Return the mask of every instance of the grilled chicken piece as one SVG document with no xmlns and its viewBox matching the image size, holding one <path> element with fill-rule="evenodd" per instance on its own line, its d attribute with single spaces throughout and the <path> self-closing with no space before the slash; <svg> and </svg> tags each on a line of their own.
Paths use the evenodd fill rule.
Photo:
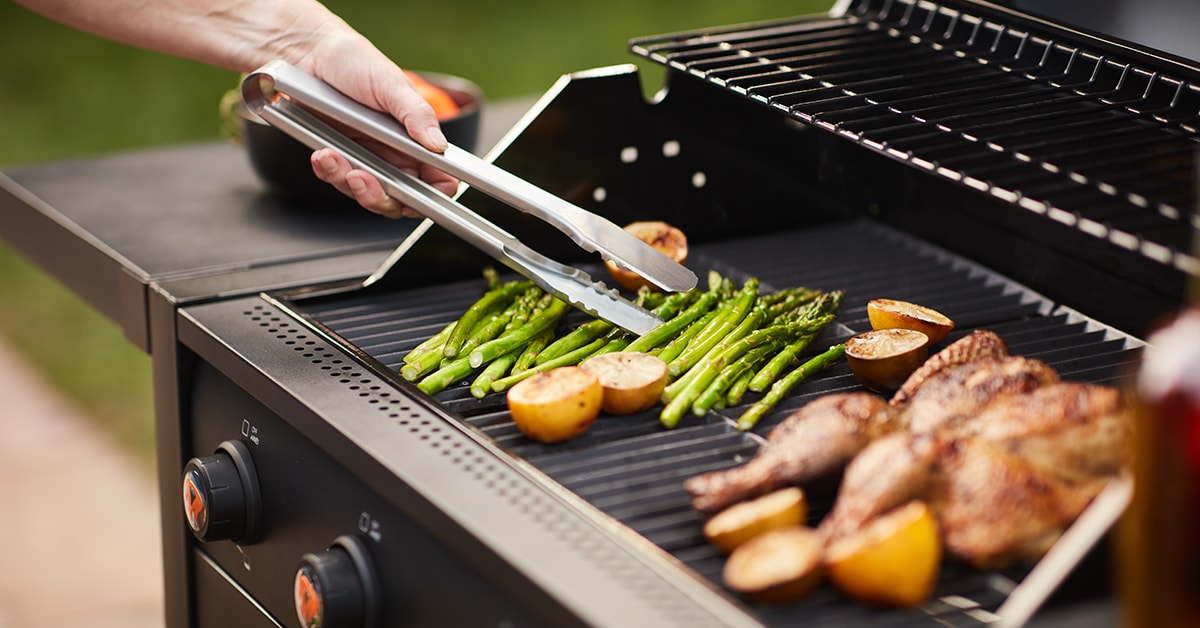
<svg viewBox="0 0 1200 628">
<path fill-rule="evenodd" d="M 1129 446 L 1132 430 L 1127 413 L 1127 398 L 1116 389 L 1107 386 L 1062 382 L 985 407 L 964 432 L 964 436 L 995 443 L 1017 453 L 1038 471 L 1068 483 L 1085 482 L 1096 476 L 1113 476 L 1123 471 L 1131 461 Z"/>
<path fill-rule="evenodd" d="M 926 493 L 936 474 L 935 466 L 945 444 L 928 435 L 915 435 L 904 430 L 886 436 L 870 444 L 850 462 L 845 471 L 834 508 L 821 522 L 820 532 L 831 541 L 854 532 L 871 519 Z"/>
<path fill-rule="evenodd" d="M 693 498 L 693 507 L 705 512 L 713 512 L 731 504 L 786 485 L 802 484 L 840 470 L 871 441 L 898 430 L 912 430 L 911 423 L 917 422 L 922 432 L 970 415 L 980 403 L 998 395 L 1031 389 L 1040 382 L 1057 380 L 1057 375 L 1041 362 L 1007 356 L 1007 346 L 993 332 L 977 331 L 957 341 L 927 361 L 935 364 L 916 373 L 923 385 L 908 388 L 913 401 L 905 405 L 893 405 L 873 393 L 861 392 L 829 395 L 813 401 L 791 414 L 768 435 L 768 442 L 755 458 L 741 466 L 693 477 L 685 482 L 684 488 Z"/>
<path fill-rule="evenodd" d="M 804 483 L 839 470 L 856 454 L 877 436 L 893 429 L 889 424 L 893 417 L 884 399 L 866 392 L 830 395 L 813 401 L 791 415 L 768 435 L 767 443 L 754 458 L 744 465 L 689 478 L 683 487 L 693 496 L 693 507 L 705 512 L 714 512 L 730 504 L 764 494 L 783 486 Z"/>
<path fill-rule="evenodd" d="M 709 512 L 785 485 L 802 484 L 847 465 L 836 504 L 819 528 L 831 540 L 856 530 L 871 519 L 916 497 L 929 501 L 938 513 L 950 552 L 979 566 L 989 566 L 1040 556 L 1107 482 L 1127 464 L 1129 430 L 1121 394 L 1111 387 L 1061 382 L 1057 373 L 1042 361 L 1009 355 L 1005 343 L 992 332 L 974 332 L 929 359 L 889 402 L 865 392 L 833 395 L 818 399 L 793 413 L 770 434 L 768 444 L 746 465 L 693 477 L 684 484 L 696 508 Z"/>
<path fill-rule="evenodd" d="M 1108 477 L 1099 475 L 1078 484 L 1064 483 L 1036 468 L 1018 452 L 981 440 L 961 440 L 942 457 L 936 481 L 930 487 L 929 498 L 941 525 L 946 551 L 982 569 L 999 569 L 1016 562 L 1034 562 L 1042 556 L 1102 489 Z"/>
<path fill-rule="evenodd" d="M 852 532 L 876 516 L 915 497 L 928 501 L 939 515 L 948 551 L 981 567 L 998 567 L 1009 561 L 1040 557 L 1109 480 L 1127 464 L 1129 428 L 1122 395 L 1111 387 L 1073 383 L 1052 383 L 1028 393 L 1001 396 L 980 408 L 972 421 L 958 423 L 933 433 L 899 433 L 871 444 L 849 464 L 833 510 L 821 524 L 821 531 L 830 539 Z"/>
<path fill-rule="evenodd" d="M 1045 385 L 1059 382 L 1059 375 L 1044 362 L 1017 356 L 993 357 L 989 356 L 971 362 L 949 365 L 923 380 L 921 386 L 912 390 L 908 403 L 888 406 L 904 415 L 903 422 L 911 433 L 925 433 L 946 429 L 954 429 L 962 423 L 976 421 L 975 416 L 979 409 L 1002 397 L 1029 392 Z"/>
<path fill-rule="evenodd" d="M 1008 344 L 996 333 L 986 330 L 976 330 L 946 347 L 925 361 L 917 370 L 912 373 L 890 399 L 889 404 L 894 407 L 907 403 L 918 389 L 922 388 L 925 381 L 941 371 L 954 366 L 989 358 L 1001 358 L 1009 356 Z"/>
</svg>

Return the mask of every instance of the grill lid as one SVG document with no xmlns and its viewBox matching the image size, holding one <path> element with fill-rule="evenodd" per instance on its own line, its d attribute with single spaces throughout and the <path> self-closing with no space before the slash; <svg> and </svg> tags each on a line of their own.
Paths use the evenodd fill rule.
<svg viewBox="0 0 1200 628">
<path fill-rule="evenodd" d="M 1197 151 L 1200 144 L 1200 67 L 1069 30 L 994 6 L 950 1 L 939 3 L 910 0 L 863 0 L 830 15 L 633 39 L 633 52 L 780 111 L 791 117 L 956 184 L 988 194 L 1124 254 L 1130 252 L 1179 273 L 1200 275 L 1200 260 L 1190 250 L 1192 233 L 1197 227 Z"/>
</svg>

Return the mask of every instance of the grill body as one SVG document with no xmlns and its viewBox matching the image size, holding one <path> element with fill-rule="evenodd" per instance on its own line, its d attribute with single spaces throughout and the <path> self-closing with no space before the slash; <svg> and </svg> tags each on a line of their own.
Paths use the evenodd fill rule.
<svg viewBox="0 0 1200 628">
<path fill-rule="evenodd" d="M 68 217 L 46 208 L 65 202 L 57 168 L 0 179 L 0 228 L 25 237 L 30 253 L 60 273 L 153 354 L 168 623 L 173 626 L 296 626 L 292 578 L 307 555 L 352 549 L 356 579 L 346 595 L 366 601 L 363 625 L 658 625 L 971 625 L 994 622 L 1015 591 L 1048 598 L 1048 612 L 1084 604 L 1113 616 L 1106 545 L 1101 539 L 1064 582 L 1029 584 L 1030 567 L 984 573 L 948 561 L 931 602 L 912 611 L 887 611 L 850 603 L 826 586 L 804 601 L 782 606 L 747 605 L 720 587 L 721 556 L 701 538 L 701 521 L 680 486 L 686 477 L 745 461 L 788 413 L 820 395 L 858 388 L 844 363 L 811 379 L 748 434 L 733 429 L 738 407 L 661 430 L 653 413 L 601 419 L 583 438 L 556 446 L 536 445 L 516 432 L 498 395 L 478 401 L 459 385 L 430 398 L 395 375 L 403 353 L 456 317 L 479 293 L 488 259 L 432 225 L 397 224 L 380 231 L 364 217 L 337 217 L 334 226 L 363 220 L 362 230 L 333 231 L 316 216 L 289 214 L 206 148 L 180 213 L 201 215 L 196 224 L 268 235 L 257 248 L 221 238 L 177 268 L 179 233 L 163 234 L 148 251 L 132 250 L 110 218 L 132 205 L 111 189 L 90 215 Z M 1069 380 L 1125 385 L 1153 322 L 1180 305 L 1187 279 L 1200 274 L 1194 253 L 1197 126 L 1200 122 L 1200 71 L 1193 62 L 1069 28 L 994 4 L 968 1 L 863 0 L 840 3 L 831 14 L 643 38 L 631 42 L 632 51 L 667 68 L 664 90 L 648 102 L 633 66 L 601 68 L 562 78 L 491 156 L 500 166 L 618 223 L 653 217 L 680 225 L 692 240 L 691 266 L 737 278 L 758 277 L 766 289 L 797 285 L 847 292 L 836 323 L 814 346 L 840 341 L 869 327 L 864 303 L 877 295 L 920 302 L 946 313 L 958 323 L 951 340 L 980 327 L 1000 332 L 1015 353 L 1046 360 Z M 252 464 L 258 533 L 253 542 L 197 541 L 187 530 L 178 477 L 189 460 L 242 449 Z M 602 276 L 604 270 L 556 231 L 468 189 L 460 200 L 548 255 Z M 809 488 L 813 523 L 829 509 L 837 489 L 835 480 Z M 399 238 L 404 252 L 377 282 L 361 282 Z M 128 159 L 140 182 L 148 162 L 177 167 L 179 155 Z M 211 223 L 211 207 L 228 205 L 231 225 Z M 83 171 L 85 182 L 109 177 L 109 162 Z M 212 180 L 230 180 L 230 195 L 216 196 Z M 127 230 L 158 224 L 131 214 Z M 20 184 L 45 189 L 35 199 Z"/>
<path fill-rule="evenodd" d="M 926 303 L 957 320 L 955 337 L 981 327 L 998 331 L 1018 354 L 1046 360 L 1069 380 L 1125 385 L 1153 320 L 1178 306 L 1195 261 L 1188 248 L 1194 226 L 1197 93 L 1194 68 L 1100 40 L 1081 42 L 1044 23 L 986 4 L 861 2 L 840 14 L 635 40 L 633 50 L 668 66 L 666 89 L 647 103 L 633 67 L 603 68 L 563 78 L 493 157 L 498 164 L 617 223 L 656 217 L 682 226 L 693 242 L 690 266 L 739 278 L 756 275 L 767 289 L 795 285 L 847 291 L 837 324 L 817 342 L 837 342 L 869 327 L 864 303 L 880 295 Z M 811 398 L 858 386 L 844 364 L 811 379 L 748 435 L 731 427 L 736 408 L 661 430 L 653 413 L 601 419 L 582 439 L 551 447 L 527 441 L 514 428 L 498 395 L 477 401 L 462 384 L 429 398 L 395 375 L 404 353 L 453 319 L 480 293 L 485 259 L 435 227 L 418 229 L 385 277 L 368 287 L 312 286 L 177 309 L 177 353 L 166 378 L 183 389 L 176 411 L 183 460 L 254 432 L 265 501 L 263 541 L 240 548 L 231 543 L 181 543 L 179 565 L 197 624 L 217 625 L 211 609 L 238 610 L 240 621 L 291 624 L 290 575 L 297 557 L 349 534 L 365 540 L 380 589 L 380 623 L 608 625 L 967 625 L 993 622 L 1007 598 L 1026 584 L 1029 567 L 985 573 L 947 562 L 932 602 L 914 611 L 884 611 L 850 603 L 829 589 L 787 606 L 749 606 L 720 589 L 722 558 L 707 542 L 680 483 L 693 474 L 734 465 L 754 454 L 768 430 Z M 604 272 L 558 233 L 468 190 L 460 200 L 552 257 L 581 264 L 596 277 Z M 1104 542 L 1098 544 L 1050 604 L 1111 599 Z M 814 523 L 830 508 L 836 486 L 810 486 Z M 469 608 L 455 602 L 463 594 L 481 602 Z"/>
</svg>

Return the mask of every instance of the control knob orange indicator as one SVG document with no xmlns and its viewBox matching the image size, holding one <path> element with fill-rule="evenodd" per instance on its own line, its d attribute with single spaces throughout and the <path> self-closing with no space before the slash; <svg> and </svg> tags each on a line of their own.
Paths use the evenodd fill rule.
<svg viewBox="0 0 1200 628">
<path fill-rule="evenodd" d="M 370 628 L 377 625 L 378 603 L 377 585 L 367 549 L 356 536 L 340 536 L 327 550 L 303 555 L 296 572 L 293 586 L 294 604 L 298 620 L 303 628 Z"/>
<path fill-rule="evenodd" d="M 255 542 L 259 535 L 261 502 L 255 469 L 248 448 L 241 441 L 226 441 L 219 446 L 214 454 L 193 458 L 185 465 L 182 486 L 183 505 L 186 523 L 196 539 L 207 542 L 229 540 L 243 545 Z"/>
</svg>

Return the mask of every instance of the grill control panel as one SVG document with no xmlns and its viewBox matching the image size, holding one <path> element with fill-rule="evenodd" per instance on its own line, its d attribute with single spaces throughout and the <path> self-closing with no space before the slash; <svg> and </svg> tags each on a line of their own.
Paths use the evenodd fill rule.
<svg viewBox="0 0 1200 628">
<path fill-rule="evenodd" d="M 240 596 L 246 603 L 235 625 L 258 625 L 249 616 L 263 617 L 262 625 L 299 627 L 438 625 L 548 625 L 544 617 L 516 603 L 515 596 L 484 576 L 455 549 L 413 520 L 407 513 L 354 476 L 313 441 L 214 368 L 204 363 L 197 367 L 189 426 L 193 457 L 182 471 L 185 511 L 196 542 L 195 580 L 226 588 L 222 592 L 199 586 L 195 592 L 196 628 L 228 628 L 230 600 Z M 251 476 L 258 498 L 246 512 L 257 513 L 254 536 L 239 535 L 233 527 L 214 526 L 215 519 L 237 519 L 237 486 Z M 239 475 L 239 464 L 253 475 Z M 212 611 L 219 605 L 225 617 Z"/>
</svg>

